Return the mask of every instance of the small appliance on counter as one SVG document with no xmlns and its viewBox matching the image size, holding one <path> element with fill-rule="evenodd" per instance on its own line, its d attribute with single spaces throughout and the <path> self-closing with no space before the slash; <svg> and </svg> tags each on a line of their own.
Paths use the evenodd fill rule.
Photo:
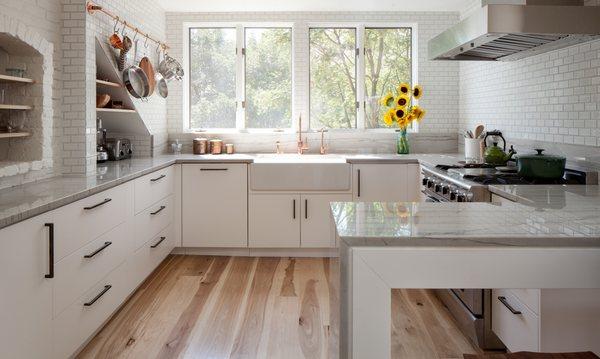
<svg viewBox="0 0 600 359">
<path fill-rule="evenodd" d="M 116 161 L 131 158 L 133 153 L 131 142 L 129 139 L 121 138 L 110 138 L 106 140 L 106 147 L 108 154 L 108 159 L 111 161 Z"/>
<path fill-rule="evenodd" d="M 102 120 L 99 118 L 97 118 L 97 163 L 102 163 L 108 161 L 108 153 L 106 149 L 106 136 L 107 130 L 102 127 Z M 101 135 L 100 140 L 98 137 L 99 133 Z"/>
</svg>

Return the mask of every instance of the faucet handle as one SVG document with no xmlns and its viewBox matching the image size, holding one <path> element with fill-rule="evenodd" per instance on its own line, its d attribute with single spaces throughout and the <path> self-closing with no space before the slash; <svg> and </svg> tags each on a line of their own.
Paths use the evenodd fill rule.
<svg viewBox="0 0 600 359">
<path fill-rule="evenodd" d="M 283 152 L 281 148 L 281 143 L 278 139 L 278 141 L 276 141 L 276 153 L 278 154 L 282 154 Z"/>
</svg>

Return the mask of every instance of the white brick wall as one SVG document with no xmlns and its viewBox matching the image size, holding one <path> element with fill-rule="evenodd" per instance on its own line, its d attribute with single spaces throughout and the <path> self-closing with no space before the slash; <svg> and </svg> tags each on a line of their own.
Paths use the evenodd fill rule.
<svg viewBox="0 0 600 359">
<path fill-rule="evenodd" d="M 461 62 L 460 67 L 460 129 L 472 128 L 479 123 L 485 124 L 488 129 L 496 128 L 504 132 L 507 138 L 511 140 L 541 141 L 556 144 L 600 146 L 600 40 L 512 62 Z M 599 1 L 593 0 L 587 5 L 597 5 Z"/>
<path fill-rule="evenodd" d="M 294 39 L 296 46 L 295 57 L 305 61 L 296 62 L 294 91 L 293 112 L 296 118 L 299 113 L 308 114 L 308 40 L 307 31 L 308 23 L 321 22 L 390 23 L 418 23 L 418 80 L 425 90 L 425 96 L 419 103 L 428 111 L 426 119 L 420 126 L 420 132 L 427 134 L 449 134 L 456 133 L 458 112 L 458 63 L 450 62 L 433 62 L 427 60 L 427 40 L 458 21 L 459 14 L 452 12 L 293 12 L 286 13 L 277 12 L 255 12 L 251 13 L 167 13 L 167 41 L 172 47 L 170 54 L 179 59 L 183 58 L 183 22 L 290 22 L 294 24 Z M 170 94 L 167 100 L 170 138 L 189 138 L 189 135 L 183 135 L 183 85 L 172 81 L 169 88 Z M 253 136 L 246 134 L 231 136 L 232 141 L 248 142 L 244 137 Z M 370 133 L 369 137 L 387 138 L 391 135 Z M 362 133 L 357 133 L 357 137 L 364 137 Z"/>
</svg>

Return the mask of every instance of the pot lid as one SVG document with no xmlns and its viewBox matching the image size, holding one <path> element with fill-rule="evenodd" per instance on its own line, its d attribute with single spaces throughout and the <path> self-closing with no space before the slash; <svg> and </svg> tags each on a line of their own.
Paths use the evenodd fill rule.
<svg viewBox="0 0 600 359">
<path fill-rule="evenodd" d="M 533 149 L 538 152 L 535 154 L 528 154 L 520 155 L 519 154 L 518 159 L 538 159 L 553 160 L 558 160 L 562 161 L 566 159 L 565 157 L 556 155 L 547 155 L 542 153 L 546 150 L 544 149 Z"/>
</svg>

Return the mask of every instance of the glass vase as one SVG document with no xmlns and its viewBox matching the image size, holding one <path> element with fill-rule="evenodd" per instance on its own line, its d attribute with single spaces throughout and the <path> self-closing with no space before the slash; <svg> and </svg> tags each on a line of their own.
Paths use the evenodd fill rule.
<svg viewBox="0 0 600 359">
<path fill-rule="evenodd" d="M 400 129 L 399 131 L 398 129 L 397 146 L 397 153 L 400 154 L 409 154 L 410 150 L 409 147 L 409 143 L 407 137 L 407 130 L 405 129 Z"/>
</svg>

